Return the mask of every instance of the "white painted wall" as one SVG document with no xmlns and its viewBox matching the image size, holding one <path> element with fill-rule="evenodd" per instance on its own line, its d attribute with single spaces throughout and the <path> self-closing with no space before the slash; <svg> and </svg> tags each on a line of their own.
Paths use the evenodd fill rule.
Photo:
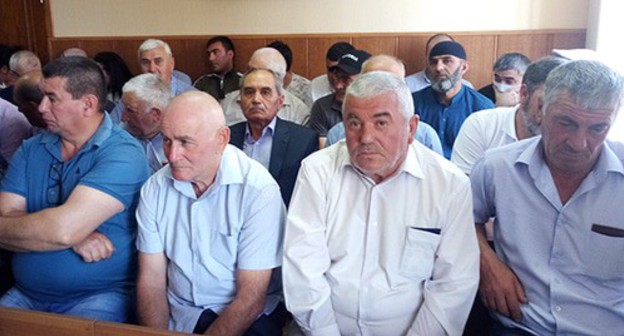
<svg viewBox="0 0 624 336">
<path fill-rule="evenodd" d="M 545 29 L 583 29 L 587 27 L 589 0 L 357 0 L 50 0 L 55 37 L 100 36 L 192 35 L 223 34 L 291 34 L 374 32 L 486 31 Z"/>
</svg>

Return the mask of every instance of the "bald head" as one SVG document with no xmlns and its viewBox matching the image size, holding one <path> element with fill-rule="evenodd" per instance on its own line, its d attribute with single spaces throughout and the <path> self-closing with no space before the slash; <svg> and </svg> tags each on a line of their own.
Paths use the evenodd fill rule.
<svg viewBox="0 0 624 336">
<path fill-rule="evenodd" d="M 265 69 L 270 70 L 283 80 L 286 73 L 286 61 L 279 51 L 273 48 L 265 47 L 256 50 L 252 55 L 248 63 L 248 70 L 257 69 Z"/>
<path fill-rule="evenodd" d="M 176 180 L 187 181 L 191 182 L 197 196 L 201 195 L 213 182 L 218 171 L 223 153 L 229 141 L 229 129 L 225 125 L 224 115 L 220 105 L 213 97 L 206 93 L 199 91 L 190 91 L 182 94 L 173 99 L 165 111 L 162 126 L 162 132 L 164 139 L 164 149 L 172 175 Z"/>
<path fill-rule="evenodd" d="M 392 73 L 396 75 L 401 78 L 405 78 L 405 69 L 404 65 L 402 61 L 396 57 L 382 54 L 373 56 L 366 60 L 362 66 L 361 74 L 362 74 L 374 71 L 383 71 Z"/>
</svg>

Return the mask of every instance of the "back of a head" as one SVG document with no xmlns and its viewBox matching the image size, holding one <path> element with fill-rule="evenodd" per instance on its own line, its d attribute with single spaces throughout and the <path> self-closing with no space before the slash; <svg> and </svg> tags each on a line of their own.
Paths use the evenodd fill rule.
<svg viewBox="0 0 624 336">
<path fill-rule="evenodd" d="M 249 68 L 258 69 L 267 69 L 272 71 L 275 73 L 283 80 L 285 76 L 286 72 L 286 62 L 284 58 L 279 51 L 273 48 L 268 47 L 264 47 L 256 50 L 252 55 L 248 64 Z"/>
<path fill-rule="evenodd" d="M 347 52 L 355 50 L 354 46 L 346 42 L 338 42 L 334 44 L 328 49 L 326 56 L 326 59 L 330 61 L 335 62 L 339 61 L 340 57 Z"/>
<path fill-rule="evenodd" d="M 384 71 L 392 73 L 402 78 L 405 77 L 405 67 L 403 62 L 399 58 L 389 55 L 381 54 L 372 56 L 363 63 L 361 73 L 366 73 L 374 71 Z"/>
<path fill-rule="evenodd" d="M 293 60 L 293 56 L 291 48 L 286 44 L 282 41 L 276 40 L 267 45 L 267 47 L 270 47 L 275 49 L 280 52 L 280 53 L 284 58 L 286 62 L 286 72 L 290 72 Z"/>
<path fill-rule="evenodd" d="M 493 67 L 493 71 L 496 72 L 511 70 L 516 70 L 522 76 L 531 62 L 529 58 L 523 54 L 515 52 L 512 53 L 507 53 L 500 56 L 496 61 Z"/>
<path fill-rule="evenodd" d="M 612 109 L 617 112 L 621 104 L 624 92 L 624 80 L 620 74 L 602 62 L 586 60 L 578 60 L 565 63 L 555 68 L 548 76 L 545 83 L 545 92 L 544 101 L 545 105 L 555 102 L 559 94 L 565 94 L 578 106 L 584 109 L 592 110 L 601 109 Z"/>
<path fill-rule="evenodd" d="M 43 98 L 43 94 L 38 86 L 43 78 L 43 74 L 40 70 L 36 70 L 22 76 L 15 82 L 14 89 L 14 101 L 19 105 L 28 103 L 32 103 L 37 105 L 40 104 Z"/>
<path fill-rule="evenodd" d="M 27 50 L 21 50 L 14 53 L 11 57 L 9 61 L 9 65 L 10 69 L 20 75 L 20 76 L 31 71 L 41 69 L 41 63 L 38 56 L 34 52 Z"/>
<path fill-rule="evenodd" d="M 109 84 L 110 92 L 117 95 L 121 95 L 123 85 L 132 78 L 132 74 L 124 60 L 116 52 L 101 52 L 97 54 L 93 58 L 97 63 L 101 64 L 104 70 L 109 75 Z"/>
<path fill-rule="evenodd" d="M 141 53 L 146 52 L 159 47 L 163 47 L 166 53 L 171 57 L 173 56 L 172 51 L 169 45 L 165 42 L 161 40 L 153 39 L 148 39 L 143 42 L 139 47 L 138 51 L 138 55 L 140 58 Z"/>
<path fill-rule="evenodd" d="M 71 48 L 69 48 L 63 51 L 63 52 L 61 55 L 61 57 L 75 56 L 79 56 L 86 57 L 88 56 L 86 52 L 82 49 L 75 47 Z"/>
<path fill-rule="evenodd" d="M 406 121 L 410 119 L 414 114 L 414 108 L 413 101 L 410 90 L 405 82 L 404 78 L 386 71 L 374 71 L 361 74 L 355 81 L 350 84 L 346 91 L 344 102 L 345 106 L 350 98 L 361 98 L 368 99 L 380 96 L 385 93 L 392 93 L 397 99 L 401 111 Z"/>
<path fill-rule="evenodd" d="M 544 84 L 550 72 L 558 66 L 568 61 L 559 57 L 549 56 L 538 60 L 530 64 L 527 68 L 524 74 L 523 79 L 523 84 L 526 85 L 529 94 L 532 94 L 536 89 Z"/>
<path fill-rule="evenodd" d="M 127 93 L 132 93 L 149 108 L 155 107 L 162 111 L 167 107 L 171 98 L 171 93 L 169 84 L 163 81 L 158 75 L 150 73 L 144 73 L 146 74 L 141 74 L 131 79 L 124 85 L 122 90 L 124 94 Z"/>
<path fill-rule="evenodd" d="M 221 35 L 217 35 L 219 36 L 215 36 L 208 40 L 207 44 L 206 42 L 206 47 L 208 47 L 213 44 L 218 42 L 222 44 L 223 48 L 227 51 L 231 51 L 235 53 L 235 50 L 234 45 L 232 41 L 229 37 Z"/>
<path fill-rule="evenodd" d="M 103 74 L 96 62 L 88 58 L 77 56 L 71 56 L 54 60 L 46 65 L 42 71 L 45 79 L 57 77 L 66 79 L 65 90 L 71 95 L 73 99 L 78 99 L 82 97 L 86 94 L 92 94 L 97 97 L 99 110 L 104 111 L 103 107 L 106 101 L 106 92 Z"/>
</svg>

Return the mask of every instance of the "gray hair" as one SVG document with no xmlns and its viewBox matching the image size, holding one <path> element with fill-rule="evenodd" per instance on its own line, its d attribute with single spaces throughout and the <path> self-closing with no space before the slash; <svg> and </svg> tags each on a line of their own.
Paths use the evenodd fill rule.
<svg viewBox="0 0 624 336">
<path fill-rule="evenodd" d="M 132 78 L 122 87 L 122 93 L 134 93 L 138 99 L 145 103 L 146 109 L 145 113 L 152 108 L 157 108 L 163 111 L 167 108 L 172 97 L 171 98 L 170 86 L 155 74 L 149 73 L 145 73 Z"/>
<path fill-rule="evenodd" d="M 284 96 L 285 90 L 283 86 L 283 79 L 279 77 L 279 75 L 271 70 L 269 69 L 252 69 L 247 72 L 244 75 L 241 81 L 240 90 L 241 88 L 241 91 L 244 86 L 245 81 L 247 77 L 253 73 L 260 71 L 265 71 L 269 73 L 270 73 L 274 80 L 275 86 L 275 88 L 277 92 L 280 96 Z"/>
<path fill-rule="evenodd" d="M 532 95 L 534 91 L 544 84 L 550 72 L 558 66 L 568 61 L 563 58 L 552 56 L 548 56 L 543 58 L 542 58 L 528 66 L 524 74 L 522 83 L 526 85 L 529 95 Z"/>
<path fill-rule="evenodd" d="M 143 42 L 139 47 L 138 52 L 138 57 L 140 57 L 141 53 L 154 49 L 158 47 L 163 47 L 168 55 L 171 57 L 173 57 L 172 51 L 169 45 L 165 42 L 161 40 L 153 39 L 148 39 Z"/>
<path fill-rule="evenodd" d="M 392 93 L 397 99 L 403 118 L 407 121 L 414 116 L 414 106 L 411 93 L 403 78 L 391 73 L 383 71 L 373 71 L 368 73 L 362 74 L 352 83 L 347 88 L 343 104 L 343 113 L 344 113 L 347 102 L 351 97 L 356 98 L 364 98 L 368 99 L 380 96 L 385 93 Z"/>
<path fill-rule="evenodd" d="M 35 70 L 41 69 L 41 63 L 39 58 L 34 52 L 27 50 L 16 51 L 10 58 L 9 63 L 9 68 L 20 76 L 30 71 Z"/>
<path fill-rule="evenodd" d="M 395 56 L 382 54 L 372 56 L 365 61 L 362 65 L 362 72 L 370 72 L 380 70 L 390 71 L 387 66 L 392 65 L 396 66 L 402 74 L 395 74 L 398 76 L 405 77 L 405 66 L 402 60 Z M 373 70 L 369 69 L 372 66 Z"/>
<path fill-rule="evenodd" d="M 531 62 L 529 58 L 523 54 L 515 52 L 511 53 L 507 53 L 500 56 L 496 61 L 493 67 L 493 72 L 512 70 L 518 71 L 521 75 L 524 74 L 527 68 Z"/>
<path fill-rule="evenodd" d="M 545 83 L 544 110 L 545 112 L 548 105 L 556 101 L 558 94 L 563 93 L 567 94 L 573 101 L 576 105 L 584 109 L 592 110 L 601 109 L 613 109 L 615 114 L 619 108 L 623 97 L 624 87 L 624 78 L 608 66 L 603 63 L 598 61 L 582 60 L 577 60 L 568 62 L 557 67 L 549 74 Z"/>
</svg>

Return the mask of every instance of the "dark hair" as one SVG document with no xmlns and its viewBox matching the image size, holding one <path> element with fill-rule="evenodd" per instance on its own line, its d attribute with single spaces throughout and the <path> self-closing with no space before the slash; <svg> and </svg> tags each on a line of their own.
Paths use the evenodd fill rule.
<svg viewBox="0 0 624 336">
<path fill-rule="evenodd" d="M 15 85 L 13 95 L 14 101 L 20 104 L 31 103 L 40 104 L 43 98 L 43 94 L 38 85 L 38 83 L 31 81 L 24 81 L 19 85 Z"/>
<path fill-rule="evenodd" d="M 215 36 L 208 40 L 206 47 L 208 47 L 212 44 L 219 42 L 221 43 L 226 51 L 230 51 L 230 50 L 235 53 L 235 50 L 234 45 L 232 41 L 229 37 L 221 35 L 217 35 L 219 36 Z"/>
<path fill-rule="evenodd" d="M 104 71 L 108 74 L 109 80 L 107 91 L 115 98 L 120 98 L 122 95 L 122 86 L 134 76 L 132 74 L 124 60 L 116 52 L 101 52 L 96 54 L 93 59 L 98 63 L 102 65 Z"/>
<path fill-rule="evenodd" d="M 104 76 L 102 71 L 95 61 L 85 57 L 79 56 L 69 56 L 54 60 L 44 66 L 42 70 L 45 79 L 56 77 L 66 78 L 65 89 L 71 95 L 73 99 L 78 99 L 88 94 L 92 94 L 96 96 L 98 100 L 98 107 L 99 111 L 104 111 L 104 106 L 106 102 L 106 93 Z"/>
<path fill-rule="evenodd" d="M 284 58 L 286 62 L 286 71 L 289 72 L 291 68 L 293 60 L 293 56 L 291 48 L 286 44 L 279 40 L 276 40 L 267 45 L 267 47 L 270 47 L 275 49 L 280 52 L 280 53 Z"/>
<path fill-rule="evenodd" d="M 328 49 L 326 56 L 326 60 L 327 59 L 334 62 L 340 61 L 339 60 L 346 52 L 350 51 L 355 50 L 355 47 L 350 44 L 346 42 L 338 42 L 334 44 Z"/>
<path fill-rule="evenodd" d="M 567 60 L 563 58 L 551 56 L 547 56 L 532 63 L 528 66 L 524 74 L 523 79 L 523 84 L 526 84 L 527 89 L 530 96 L 539 86 L 544 85 L 547 78 L 551 71 L 558 66 L 566 62 Z"/>
<path fill-rule="evenodd" d="M 16 46 L 12 46 L 4 44 L 0 44 L 0 68 L 4 66 L 8 67 L 9 69 L 9 61 L 12 55 L 16 52 L 20 50 L 22 50 L 22 48 Z"/>
</svg>

